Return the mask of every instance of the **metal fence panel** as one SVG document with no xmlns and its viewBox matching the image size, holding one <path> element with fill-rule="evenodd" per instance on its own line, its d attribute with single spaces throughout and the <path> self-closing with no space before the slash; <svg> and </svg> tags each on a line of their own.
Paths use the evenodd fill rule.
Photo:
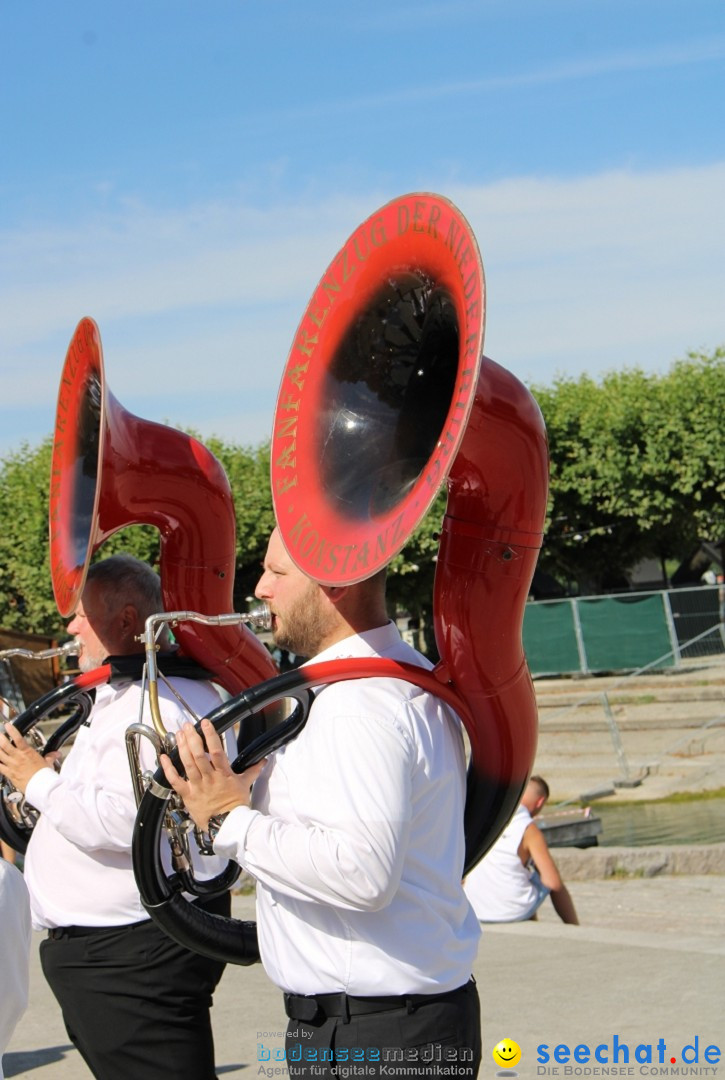
<svg viewBox="0 0 725 1080">
<path fill-rule="evenodd" d="M 678 641 L 682 649 L 682 658 L 691 658 L 723 653 L 722 627 L 691 645 L 687 645 L 692 639 L 718 624 L 721 597 L 719 588 L 714 587 L 697 589 L 678 589 L 669 591 L 668 597 Z"/>
<path fill-rule="evenodd" d="M 655 664 L 660 668 L 678 665 L 682 659 L 725 653 L 722 586 L 703 586 L 693 588 L 532 602 L 525 609 L 523 632 L 524 646 L 532 675 L 546 675 L 635 670 Z"/>
</svg>

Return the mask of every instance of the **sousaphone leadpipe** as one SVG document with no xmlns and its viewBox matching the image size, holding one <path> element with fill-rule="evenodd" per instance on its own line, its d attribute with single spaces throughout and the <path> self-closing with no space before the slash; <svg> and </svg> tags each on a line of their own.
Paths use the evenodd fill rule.
<svg viewBox="0 0 725 1080">
<path fill-rule="evenodd" d="M 136 639 L 143 643 L 146 662 L 145 674 L 153 729 L 161 740 L 168 743 L 169 736 L 160 713 L 158 693 L 159 673 L 157 658 L 159 634 L 166 628 L 177 631 L 181 624 L 192 623 L 214 627 L 224 627 L 242 625 L 258 630 L 269 630 L 271 626 L 271 618 L 269 610 L 265 604 L 246 613 L 225 613 L 218 615 L 206 615 L 200 612 L 188 610 L 155 613 L 146 619 L 144 632 Z"/>
<path fill-rule="evenodd" d="M 60 646 L 36 651 L 24 648 L 16 647 L 0 651 L 0 662 L 15 657 L 25 658 L 33 660 L 41 660 L 66 657 L 79 654 L 79 647 L 77 641 L 73 639 Z"/>
<path fill-rule="evenodd" d="M 159 682 L 163 681 L 187 711 L 190 719 L 199 720 L 171 683 L 160 672 L 157 660 L 158 642 L 165 629 L 177 630 L 180 625 L 191 622 L 211 627 L 244 625 L 259 631 L 271 628 L 271 616 L 265 604 L 246 613 L 226 613 L 214 616 L 187 610 L 155 613 L 146 619 L 143 633 L 136 639 L 144 645 L 143 686 L 148 695 L 151 724 L 145 724 L 141 718 L 126 729 L 125 740 L 137 808 L 147 789 L 154 786 L 154 771 L 143 770 L 140 748 L 142 739 L 147 739 L 152 745 L 157 761 L 162 753 L 172 754 L 176 746 L 175 734 L 166 729 L 159 705 Z M 202 854 L 213 854 L 208 836 L 191 824 L 187 816 L 180 812 L 183 808 L 180 800 L 172 798 L 166 808 L 163 827 L 171 851 L 171 864 L 178 881 L 183 884 L 184 890 L 199 896 L 214 895 L 229 888 L 239 876 L 239 867 L 229 862 L 222 874 L 210 880 L 198 881 L 194 874 L 189 844 L 191 831 Z"/>
</svg>

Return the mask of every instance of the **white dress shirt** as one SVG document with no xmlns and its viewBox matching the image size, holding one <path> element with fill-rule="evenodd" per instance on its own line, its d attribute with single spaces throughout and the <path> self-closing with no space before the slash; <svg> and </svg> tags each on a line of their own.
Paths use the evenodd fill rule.
<svg viewBox="0 0 725 1080">
<path fill-rule="evenodd" d="M 59 773 L 47 768 L 39 770 L 27 784 L 27 800 L 42 813 L 29 841 L 25 862 L 25 875 L 29 890 L 35 929 L 70 925 L 101 926 L 124 925 L 146 919 L 132 869 L 131 840 L 137 811 L 125 741 L 126 728 L 138 721 L 151 725 L 148 695 L 142 695 L 139 681 L 99 686 L 88 724 L 81 727 Z M 199 717 L 209 712 L 221 702 L 216 689 L 208 682 L 175 678 L 169 681 Z M 167 730 L 176 731 L 189 717 L 163 681 L 158 682 L 160 712 Z M 210 877 L 222 871 L 226 861 L 216 856 L 196 856 L 199 878 Z M 144 737 L 140 743 L 141 767 L 155 771 L 158 762 L 151 741 Z M 197 846 L 191 841 L 192 854 Z"/>
<path fill-rule="evenodd" d="M 269 977 L 285 991 L 303 994 L 344 991 L 352 995 L 387 995 L 446 992 L 468 982 L 481 930 L 461 886 L 464 857 L 465 760 L 460 721 L 440 700 L 403 681 L 381 678 L 334 683 L 319 691 L 302 734 L 275 753 L 254 785 L 253 808 L 239 807 L 230 813 L 217 835 L 214 850 L 236 860 L 257 878 L 257 919 L 262 960 Z M 393 623 L 342 641 L 316 657 L 315 664 L 345 657 L 382 656 L 431 668 L 427 660 L 402 641 Z"/>
<path fill-rule="evenodd" d="M 28 891 L 21 873 L 16 867 L 0 857 L 0 1080 L 3 1076 L 2 1057 L 13 1033 L 15 1026 L 27 1007 L 29 982 L 29 955 L 31 932 L 31 924 Z"/>
</svg>

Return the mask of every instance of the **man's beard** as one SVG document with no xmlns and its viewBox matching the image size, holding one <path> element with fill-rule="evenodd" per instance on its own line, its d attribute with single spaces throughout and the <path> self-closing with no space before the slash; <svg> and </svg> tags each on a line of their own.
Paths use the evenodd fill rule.
<svg viewBox="0 0 725 1080">
<path fill-rule="evenodd" d="M 102 665 L 106 657 L 105 652 L 103 656 L 97 657 L 90 654 L 86 647 L 83 647 L 78 659 L 78 667 L 81 672 L 85 673 L 96 669 Z"/>
<path fill-rule="evenodd" d="M 278 647 L 308 659 L 314 657 L 319 653 L 327 631 L 327 621 L 320 602 L 321 598 L 318 585 L 310 581 L 310 590 L 287 609 L 284 618 L 284 627 L 276 630 L 273 635 L 275 643 Z"/>
</svg>

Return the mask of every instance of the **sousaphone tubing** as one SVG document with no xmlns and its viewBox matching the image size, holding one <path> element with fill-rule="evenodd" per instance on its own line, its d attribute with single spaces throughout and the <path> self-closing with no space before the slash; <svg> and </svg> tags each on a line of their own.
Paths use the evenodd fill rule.
<svg viewBox="0 0 725 1080">
<path fill-rule="evenodd" d="M 188 609 L 213 616 L 232 611 L 236 544 L 234 507 L 228 480 L 219 460 L 198 440 L 173 428 L 139 418 L 122 407 L 106 385 L 99 329 L 90 317 L 79 322 L 68 349 L 59 390 L 51 471 L 50 504 L 50 546 L 52 583 L 59 614 L 70 616 L 78 603 L 92 556 L 114 532 L 133 524 L 152 524 L 160 533 L 159 569 L 165 611 Z M 180 623 L 174 632 L 183 652 L 209 671 L 232 694 L 272 676 L 277 669 L 260 640 L 244 625 L 199 628 L 195 623 Z"/>
</svg>

